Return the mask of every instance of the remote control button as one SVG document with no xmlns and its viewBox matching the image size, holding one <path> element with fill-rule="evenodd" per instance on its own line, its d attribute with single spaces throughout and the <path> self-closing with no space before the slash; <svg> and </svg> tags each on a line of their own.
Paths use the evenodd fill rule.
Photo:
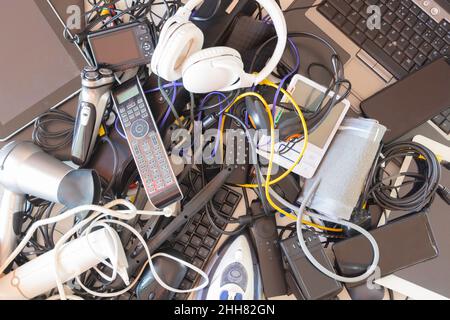
<svg viewBox="0 0 450 320">
<path fill-rule="evenodd" d="M 138 139 L 145 137 L 148 134 L 149 130 L 149 126 L 147 122 L 143 120 L 139 119 L 141 120 L 136 120 L 132 125 L 131 130 L 132 136 Z"/>
<path fill-rule="evenodd" d="M 145 51 L 149 51 L 153 48 L 152 47 L 151 43 L 147 41 L 148 42 L 143 43 L 142 47 Z"/>
</svg>

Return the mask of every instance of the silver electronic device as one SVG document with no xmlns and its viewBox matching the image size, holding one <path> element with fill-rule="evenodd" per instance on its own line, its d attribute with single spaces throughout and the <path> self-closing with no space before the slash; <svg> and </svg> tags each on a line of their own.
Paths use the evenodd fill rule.
<svg viewBox="0 0 450 320">
<path fill-rule="evenodd" d="M 115 80 L 113 72 L 111 70 L 103 68 L 99 69 L 95 67 L 88 66 L 83 69 L 81 74 L 82 84 L 82 89 L 80 94 L 72 144 L 72 161 L 78 165 L 83 165 L 89 160 L 93 150 L 104 115 L 107 106 L 110 99 L 110 92 Z"/>
</svg>

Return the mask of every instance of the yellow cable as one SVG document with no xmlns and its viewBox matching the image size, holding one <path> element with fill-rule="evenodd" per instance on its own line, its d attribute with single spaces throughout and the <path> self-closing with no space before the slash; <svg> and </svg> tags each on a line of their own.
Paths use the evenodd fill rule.
<svg viewBox="0 0 450 320">
<path fill-rule="evenodd" d="M 301 121 L 304 133 L 304 143 L 301 151 L 299 156 L 290 168 L 285 172 L 277 178 L 271 181 L 269 185 L 273 185 L 281 181 L 289 175 L 301 161 L 306 151 L 309 140 L 309 135 L 305 118 L 300 108 L 293 98 L 285 89 L 281 88 L 281 92 L 285 95 L 294 107 Z M 276 84 L 268 80 L 264 80 L 260 85 L 266 85 L 277 89 L 278 87 Z M 258 186 L 254 184 L 245 184 L 238 186 L 248 188 L 254 188 Z"/>
<path fill-rule="evenodd" d="M 263 105 L 269 117 L 270 129 L 271 143 L 268 170 L 265 183 L 265 195 L 269 203 L 275 210 L 296 221 L 297 217 L 277 206 L 272 199 L 269 190 L 271 183 L 271 173 L 273 166 L 273 160 L 275 152 L 275 130 L 273 116 L 267 101 L 259 94 L 254 92 L 247 92 L 238 96 L 225 110 L 226 113 L 234 106 L 240 101 L 246 97 L 253 96 L 259 99 Z M 293 99 L 291 96 L 292 101 L 298 109 L 299 115 L 301 115 L 302 123 L 304 123 L 305 139 L 304 146 L 299 158 L 290 169 L 283 175 L 279 177 L 275 183 L 285 178 L 294 168 L 300 161 L 306 149 L 308 132 L 307 134 L 307 127 L 300 109 Z M 328 231 L 341 232 L 342 229 L 329 228 L 318 225 L 308 221 L 303 221 L 304 224 L 312 226 L 319 229 Z M 221 126 L 220 144 L 223 151 L 223 135 L 226 118 L 226 114 L 224 115 Z M 257 187 L 257 185 L 249 185 L 251 186 Z"/>
</svg>

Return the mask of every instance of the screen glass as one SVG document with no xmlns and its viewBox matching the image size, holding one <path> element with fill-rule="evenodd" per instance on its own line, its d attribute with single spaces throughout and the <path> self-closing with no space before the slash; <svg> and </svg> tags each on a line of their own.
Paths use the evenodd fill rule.
<svg viewBox="0 0 450 320">
<path fill-rule="evenodd" d="M 1 112 L 0 121 L 1 126 L 8 123 L 57 90 L 79 76 L 80 70 L 58 38 L 55 32 L 49 24 L 34 1 L 2 0 L 3 7 L 8 9 L 8 13 L 2 16 L 0 31 L 0 42 L 2 46 L 0 53 L 0 69 L 2 73 L 0 84 L 0 108 Z M 48 109 L 54 106 L 49 104 Z"/>
<path fill-rule="evenodd" d="M 134 31 L 134 28 L 127 29 L 118 31 L 108 34 L 98 35 L 90 39 L 90 44 L 94 54 L 97 64 L 114 65 L 120 65 L 132 60 L 141 59 L 141 52 L 139 49 Z"/>
<path fill-rule="evenodd" d="M 121 104 L 125 102 L 134 97 L 139 95 L 139 90 L 137 86 L 134 86 L 116 95 L 117 101 L 120 105 Z"/>
</svg>

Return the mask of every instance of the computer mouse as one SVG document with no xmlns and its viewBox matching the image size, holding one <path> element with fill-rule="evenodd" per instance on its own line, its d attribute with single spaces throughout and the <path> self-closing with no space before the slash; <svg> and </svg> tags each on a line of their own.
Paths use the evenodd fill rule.
<svg viewBox="0 0 450 320">
<path fill-rule="evenodd" d="M 178 288 L 185 276 L 188 270 L 186 266 L 166 257 L 159 256 L 153 259 L 154 269 L 163 282 L 174 288 Z M 148 266 L 147 268 L 138 284 L 136 288 L 136 295 L 138 300 L 168 300 L 172 299 L 175 293 L 167 290 L 160 285 L 156 280 L 150 268 Z M 182 260 L 184 257 L 179 253 L 171 250 L 164 252 Z"/>
</svg>

